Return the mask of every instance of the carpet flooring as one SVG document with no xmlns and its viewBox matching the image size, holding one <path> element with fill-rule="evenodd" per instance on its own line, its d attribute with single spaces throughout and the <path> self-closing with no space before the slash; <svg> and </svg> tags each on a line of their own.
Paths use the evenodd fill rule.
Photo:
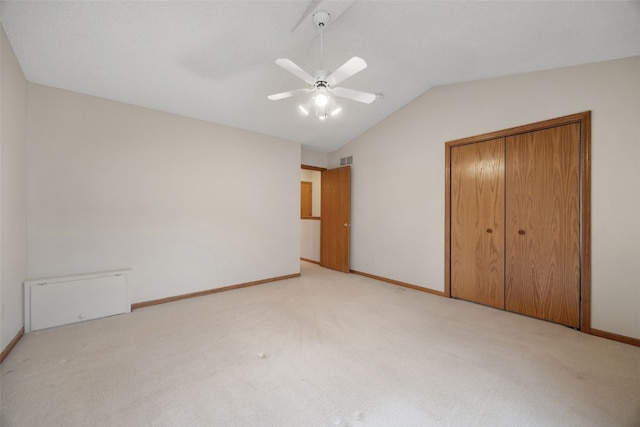
<svg viewBox="0 0 640 427">
<path fill-rule="evenodd" d="M 1 426 L 499 426 L 640 426 L 640 348 L 580 333 L 562 326 L 458 300 L 449 299 L 399 287 L 357 275 L 334 272 L 303 261 L 301 277 L 137 310 L 132 313 L 34 332 L 24 336 L 0 367 Z"/>
</svg>

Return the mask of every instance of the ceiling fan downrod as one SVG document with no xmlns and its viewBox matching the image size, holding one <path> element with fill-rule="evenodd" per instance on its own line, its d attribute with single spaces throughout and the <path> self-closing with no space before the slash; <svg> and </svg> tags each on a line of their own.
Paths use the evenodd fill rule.
<svg viewBox="0 0 640 427">
<path fill-rule="evenodd" d="M 325 26 L 327 25 L 331 18 L 329 13 L 325 11 L 318 11 L 312 17 L 314 24 L 320 28 L 320 50 L 321 62 L 320 60 L 321 69 L 324 69 L 323 42 L 323 31 Z"/>
</svg>

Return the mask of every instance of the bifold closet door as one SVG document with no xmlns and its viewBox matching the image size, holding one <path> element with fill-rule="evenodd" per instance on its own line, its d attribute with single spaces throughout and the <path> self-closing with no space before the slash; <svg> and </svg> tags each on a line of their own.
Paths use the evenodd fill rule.
<svg viewBox="0 0 640 427">
<path fill-rule="evenodd" d="M 451 296 L 504 309 L 504 152 L 505 142 L 504 138 L 487 141 L 453 147 L 451 151 L 451 273 Z"/>
<path fill-rule="evenodd" d="M 573 327 L 580 327 L 580 124 L 577 123 L 506 137 L 506 226 L 505 309 Z"/>
</svg>

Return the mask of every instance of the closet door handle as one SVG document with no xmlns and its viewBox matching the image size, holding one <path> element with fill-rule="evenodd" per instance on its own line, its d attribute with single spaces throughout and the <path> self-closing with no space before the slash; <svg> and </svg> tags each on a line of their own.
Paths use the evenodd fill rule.
<svg viewBox="0 0 640 427">
<path fill-rule="evenodd" d="M 489 228 L 485 231 L 488 233 L 492 233 L 493 230 L 490 228 Z"/>
<path fill-rule="evenodd" d="M 522 229 L 518 231 L 518 234 L 523 235 L 527 234 L 526 233 L 524 229 L 523 231 Z"/>
</svg>

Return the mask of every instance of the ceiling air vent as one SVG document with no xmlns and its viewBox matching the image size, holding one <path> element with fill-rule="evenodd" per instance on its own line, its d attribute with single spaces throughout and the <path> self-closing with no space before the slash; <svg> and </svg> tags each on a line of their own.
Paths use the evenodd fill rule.
<svg viewBox="0 0 640 427">
<path fill-rule="evenodd" d="M 353 156 L 349 156 L 341 158 L 340 159 L 340 166 L 350 165 L 353 164 Z"/>
</svg>

